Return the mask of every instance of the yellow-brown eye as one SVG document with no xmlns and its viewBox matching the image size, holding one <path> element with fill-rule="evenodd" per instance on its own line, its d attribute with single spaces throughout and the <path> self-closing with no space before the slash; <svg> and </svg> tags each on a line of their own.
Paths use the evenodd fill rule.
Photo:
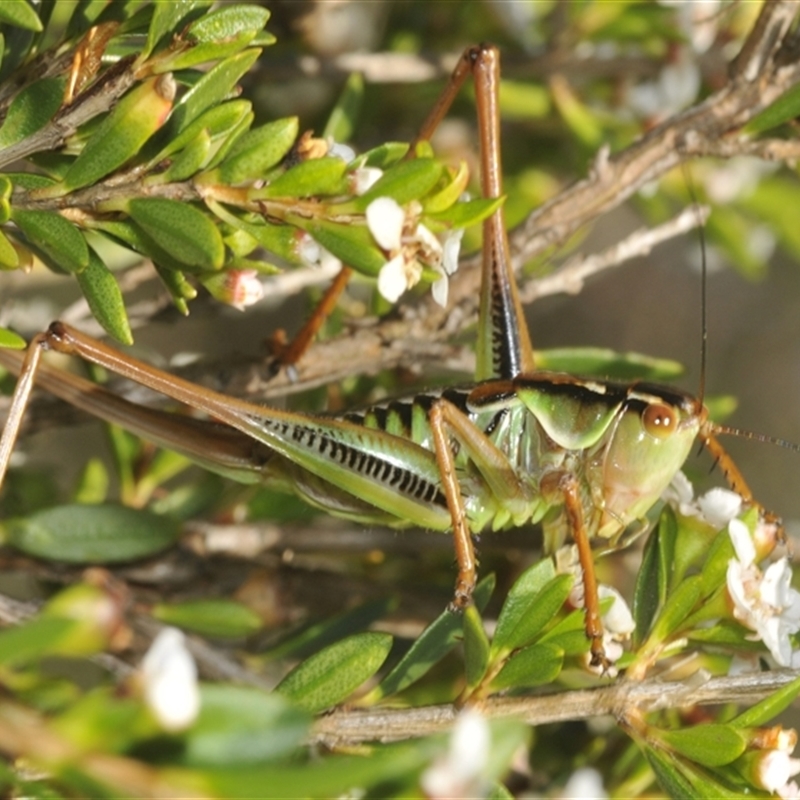
<svg viewBox="0 0 800 800">
<path fill-rule="evenodd" d="M 642 413 L 642 423 L 644 428 L 647 433 L 657 438 L 664 439 L 671 435 L 677 427 L 677 417 L 674 410 L 668 405 L 657 403 L 651 403 L 646 407 Z"/>
</svg>

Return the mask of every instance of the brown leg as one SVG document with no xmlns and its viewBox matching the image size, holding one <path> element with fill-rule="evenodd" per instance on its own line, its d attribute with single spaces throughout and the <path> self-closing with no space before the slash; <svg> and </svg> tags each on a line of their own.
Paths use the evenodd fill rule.
<svg viewBox="0 0 800 800">
<path fill-rule="evenodd" d="M 440 398 L 432 406 L 429 417 L 437 463 L 440 472 L 443 489 L 451 516 L 456 556 L 459 569 L 453 607 L 459 609 L 468 606 L 476 580 L 477 562 L 459 484 L 455 474 L 454 456 L 449 436 L 453 436 L 470 459 L 485 485 L 487 494 L 496 499 L 503 508 L 508 508 L 512 517 L 521 518 L 529 514 L 533 498 L 531 485 L 520 478 L 503 452 L 462 412 L 447 400 Z"/>
<path fill-rule="evenodd" d="M 283 368 L 292 369 L 309 349 L 325 320 L 330 316 L 352 275 L 352 268 L 343 266 L 336 276 L 317 305 L 309 318 L 300 330 L 288 344 L 273 339 L 272 348 L 275 353 L 275 361 L 270 365 L 273 375 Z"/>
<path fill-rule="evenodd" d="M 584 588 L 585 630 L 591 644 L 591 666 L 602 667 L 604 671 L 609 665 L 603 646 L 603 627 L 600 615 L 598 592 L 592 552 L 584 521 L 577 480 L 574 475 L 567 473 L 560 478 L 558 488 L 562 495 L 572 534 L 578 550 Z"/>
<path fill-rule="evenodd" d="M 471 602 L 477 576 L 477 563 L 470 530 L 468 526 L 463 499 L 455 473 L 455 466 L 453 454 L 445 429 L 442 403 L 436 403 L 431 410 L 429 417 L 437 462 L 441 476 L 443 490 L 446 498 L 452 521 L 454 545 L 458 571 L 453 600 L 451 604 L 451 610 L 458 611 L 465 609 Z"/>
</svg>

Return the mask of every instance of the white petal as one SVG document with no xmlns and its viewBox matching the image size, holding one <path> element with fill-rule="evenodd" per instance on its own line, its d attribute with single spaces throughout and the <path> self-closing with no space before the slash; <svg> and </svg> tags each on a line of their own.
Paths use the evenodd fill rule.
<svg viewBox="0 0 800 800">
<path fill-rule="evenodd" d="M 629 607 L 619 592 L 612 587 L 601 584 L 598 588 L 598 596 L 600 600 L 613 596 L 614 600 L 609 610 L 603 617 L 603 623 L 607 631 L 612 634 L 628 636 L 635 630 L 635 624 Z"/>
<path fill-rule="evenodd" d="M 434 282 L 431 287 L 432 295 L 435 302 L 444 308 L 447 304 L 449 285 L 449 281 L 448 276 L 444 275 Z"/>
<path fill-rule="evenodd" d="M 750 532 L 746 525 L 741 520 L 733 519 L 728 523 L 728 532 L 738 559 L 744 567 L 752 565 L 755 561 L 756 553 Z"/>
<path fill-rule="evenodd" d="M 773 750 L 765 753 L 759 761 L 758 770 L 758 780 L 762 788 L 774 793 L 781 787 L 787 784 L 791 775 L 791 760 L 783 751 Z"/>
<path fill-rule="evenodd" d="M 307 233 L 303 233 L 300 238 L 297 245 L 297 252 L 299 257 L 304 264 L 308 266 L 319 266 L 321 249 L 320 245 Z"/>
<path fill-rule="evenodd" d="M 405 213 L 401 206 L 393 199 L 388 197 L 380 197 L 370 203 L 366 210 L 366 220 L 369 229 L 379 246 L 383 249 L 389 251 L 396 251 L 400 249 L 402 231 L 405 219 Z"/>
<path fill-rule="evenodd" d="M 461 775 L 467 778 L 480 775 L 487 763 L 490 744 L 490 731 L 487 720 L 476 710 L 468 709 L 460 714 L 454 728 L 450 744 L 450 759 Z"/>
<path fill-rule="evenodd" d="M 377 286 L 379 291 L 382 296 L 392 303 L 396 302 L 407 288 L 407 279 L 405 270 L 404 259 L 402 255 L 398 255 L 386 263 L 379 272 Z"/>
<path fill-rule="evenodd" d="M 760 585 L 760 596 L 763 601 L 779 611 L 791 605 L 790 592 L 790 585 L 792 574 L 787 558 L 782 558 L 769 565 L 765 572 Z"/>
<path fill-rule="evenodd" d="M 791 644 L 788 631 L 779 616 L 771 616 L 757 619 L 757 630 L 767 648 L 780 666 L 786 667 L 790 666 L 792 657 Z"/>
<path fill-rule="evenodd" d="M 745 585 L 746 568 L 737 559 L 731 559 L 728 564 L 726 579 L 728 592 L 734 605 L 734 616 L 748 628 L 755 629 L 753 602 L 746 592 Z"/>
<path fill-rule="evenodd" d="M 461 242 L 464 232 L 464 228 L 458 228 L 450 231 L 445 238 L 443 244 L 443 267 L 448 275 L 454 274 L 458 268 L 458 264 Z"/>
<path fill-rule="evenodd" d="M 416 228 L 415 233 L 415 239 L 419 242 L 426 257 L 424 261 L 436 264 L 441 263 L 443 251 L 442 245 L 438 238 L 423 224 L 419 223 Z"/>
<path fill-rule="evenodd" d="M 378 168 L 372 167 L 361 167 L 353 172 L 351 176 L 353 194 L 363 195 L 382 177 L 383 171 Z"/>
<path fill-rule="evenodd" d="M 674 476 L 672 480 L 662 496 L 664 500 L 677 509 L 682 504 L 687 504 L 692 502 L 694 497 L 694 490 L 689 480 L 683 472 L 679 471 Z"/>
<path fill-rule="evenodd" d="M 573 800 L 604 800 L 609 796 L 604 789 L 600 773 L 591 768 L 580 768 L 571 775 L 561 793 L 561 797 Z"/>
<path fill-rule="evenodd" d="M 715 488 L 698 498 L 697 504 L 704 519 L 714 527 L 720 529 L 726 525 L 740 513 L 742 504 L 742 499 L 740 495 L 727 489 Z"/>
<path fill-rule="evenodd" d="M 142 662 L 142 671 L 145 700 L 164 729 L 170 731 L 184 730 L 194 721 L 199 711 L 200 701 L 197 679 L 197 670 L 194 660 L 186 647 L 184 634 L 175 628 L 165 628 L 157 635 Z"/>
<path fill-rule="evenodd" d="M 343 161 L 348 164 L 354 160 L 356 155 L 354 149 L 348 145 L 329 140 L 328 155 L 340 158 Z"/>
</svg>

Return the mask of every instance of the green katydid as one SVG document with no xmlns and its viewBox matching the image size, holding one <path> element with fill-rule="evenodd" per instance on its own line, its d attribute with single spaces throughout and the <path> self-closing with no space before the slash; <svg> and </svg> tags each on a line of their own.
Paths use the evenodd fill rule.
<svg viewBox="0 0 800 800">
<path fill-rule="evenodd" d="M 453 532 L 458 569 L 452 608 L 468 606 L 477 578 L 472 535 L 481 531 L 541 521 L 550 552 L 571 538 L 577 545 L 583 576 L 587 630 L 594 665 L 605 664 L 591 543 L 598 538 L 613 546 L 631 525 L 643 519 L 681 467 L 697 437 L 719 461 L 733 489 L 751 504 L 753 499 L 744 479 L 714 437 L 724 430 L 709 421 L 702 401 L 673 389 L 646 383 L 622 384 L 537 371 L 510 261 L 502 206 L 485 221 L 476 383 L 403 398 L 355 412 L 318 417 L 246 403 L 199 387 L 139 362 L 59 322 L 33 339 L 24 360 L 9 351 L 0 351 L 0 362 L 21 374 L 0 444 L 0 482 L 5 471 L 33 382 L 78 407 L 183 454 L 205 467 L 243 482 L 272 482 L 337 515 L 364 522 Z M 481 131 L 482 189 L 486 197 L 501 197 L 497 96 L 498 52 L 487 45 L 467 49 L 442 97 L 424 125 L 420 139 L 429 137 L 468 74 L 474 75 Z M 196 420 L 138 406 L 89 382 L 39 363 L 42 351 L 50 349 L 76 355 L 213 416 L 216 421 Z"/>
</svg>

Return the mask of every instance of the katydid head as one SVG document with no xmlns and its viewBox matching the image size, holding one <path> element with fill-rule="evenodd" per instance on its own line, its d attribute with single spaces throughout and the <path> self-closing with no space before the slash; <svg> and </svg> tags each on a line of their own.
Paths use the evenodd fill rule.
<svg viewBox="0 0 800 800">
<path fill-rule="evenodd" d="M 592 457 L 589 476 L 593 494 L 601 499 L 602 516 L 596 535 L 605 538 L 613 538 L 632 522 L 642 518 L 658 500 L 688 457 L 694 441 L 707 425 L 707 410 L 701 402 L 690 395 L 671 388 L 645 383 L 637 383 L 630 386 L 601 445 Z"/>
<path fill-rule="evenodd" d="M 562 470 L 566 459 L 572 462 L 567 468 L 582 477 L 588 502 L 593 510 L 590 536 L 611 539 L 621 534 L 628 525 L 642 518 L 658 500 L 688 456 L 694 441 L 707 425 L 707 411 L 702 403 L 690 395 L 671 388 L 642 382 L 630 384 L 578 379 L 565 375 L 538 373 L 534 376 L 520 377 L 514 383 L 515 392 L 536 419 L 546 435 L 544 459 L 552 462 L 551 469 Z"/>
</svg>

